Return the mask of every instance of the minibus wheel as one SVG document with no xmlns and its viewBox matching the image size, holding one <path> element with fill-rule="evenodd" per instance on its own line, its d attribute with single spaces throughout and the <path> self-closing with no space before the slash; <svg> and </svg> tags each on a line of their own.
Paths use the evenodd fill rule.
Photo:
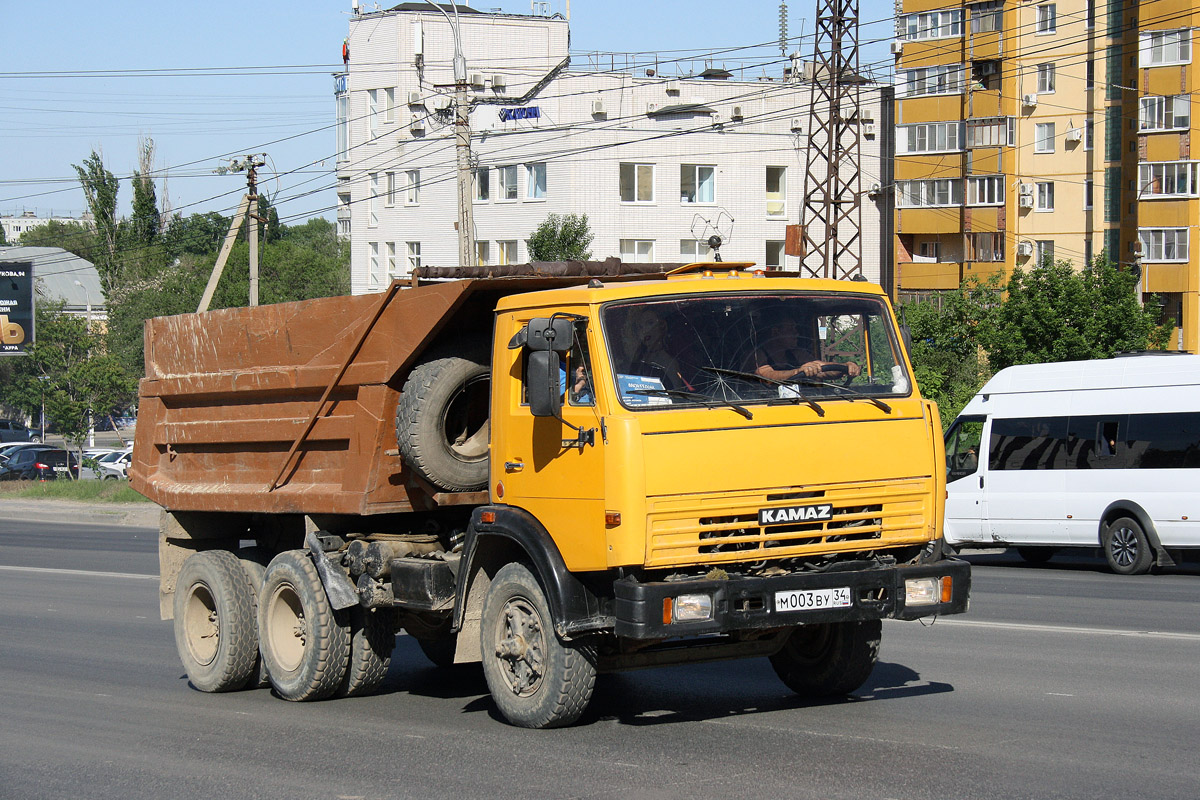
<svg viewBox="0 0 1200 800">
<path fill-rule="evenodd" d="M 1140 524 L 1130 517 L 1122 517 L 1114 520 L 1104 527 L 1102 534 L 1102 545 L 1108 564 L 1114 572 L 1124 575 L 1139 575 L 1148 572 L 1153 562 L 1153 554 L 1147 538 Z"/>
</svg>

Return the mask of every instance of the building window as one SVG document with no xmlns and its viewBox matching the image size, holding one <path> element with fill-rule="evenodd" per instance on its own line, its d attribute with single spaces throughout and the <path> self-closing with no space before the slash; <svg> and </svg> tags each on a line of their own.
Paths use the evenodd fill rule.
<svg viewBox="0 0 1200 800">
<path fill-rule="evenodd" d="M 917 252 L 914 256 L 914 262 L 921 263 L 935 263 L 941 261 L 941 243 L 938 241 L 927 240 L 919 242 Z"/>
<path fill-rule="evenodd" d="M 409 170 L 405 172 L 406 178 L 405 206 L 415 206 L 420 204 L 420 170 Z"/>
<path fill-rule="evenodd" d="M 897 203 L 900 208 L 912 208 L 957 206 L 962 204 L 962 181 L 957 179 L 936 179 L 932 180 L 897 181 Z"/>
<path fill-rule="evenodd" d="M 420 268 L 421 264 L 421 247 L 420 242 L 406 242 L 407 260 L 407 267 L 409 275 L 415 270 Z"/>
<path fill-rule="evenodd" d="M 691 261 L 711 261 L 713 256 L 713 250 L 704 242 L 693 239 L 684 239 L 680 241 L 680 254 L 681 258 Z"/>
<path fill-rule="evenodd" d="M 971 233 L 967 235 L 967 260 L 978 262 L 1004 262 L 1004 232 L 994 233 Z"/>
<path fill-rule="evenodd" d="M 1052 63 L 1037 64 L 1037 93 L 1055 93 L 1055 65 Z"/>
<path fill-rule="evenodd" d="M 785 241 L 777 240 L 767 240 L 765 243 L 765 252 L 764 265 L 769 270 L 783 270 L 785 262 Z"/>
<path fill-rule="evenodd" d="M 766 213 L 768 217 L 786 217 L 786 168 L 767 166 L 765 174 L 765 187 Z"/>
<path fill-rule="evenodd" d="M 1121 128 L 1122 114 L 1121 105 L 1105 107 L 1105 161 L 1120 161 L 1122 157 L 1122 132 Z"/>
<path fill-rule="evenodd" d="M 1054 211 L 1054 182 L 1036 182 L 1036 192 L 1035 211 L 1046 212 Z"/>
<path fill-rule="evenodd" d="M 490 171 L 487 167 L 479 168 L 474 171 L 475 195 L 475 200 L 481 202 L 485 202 L 489 200 L 490 192 L 490 185 L 489 181 Z"/>
<path fill-rule="evenodd" d="M 497 167 L 498 183 L 498 201 L 511 201 L 518 199 L 517 174 L 517 165 Z"/>
<path fill-rule="evenodd" d="M 1015 139 L 1015 120 L 1011 118 L 985 118 L 987 119 L 969 120 L 966 124 L 966 143 L 968 147 L 982 147 L 1013 146 Z"/>
<path fill-rule="evenodd" d="M 1199 196 L 1197 174 L 1198 163 L 1194 161 L 1182 161 L 1181 162 L 1139 163 L 1139 196 L 1143 199 L 1152 198 L 1195 197 Z"/>
<path fill-rule="evenodd" d="M 374 227 L 378 226 L 379 219 L 378 214 L 378 199 L 380 187 L 380 181 L 378 173 L 369 173 L 369 180 L 367 210 L 367 223 L 368 227 Z"/>
<path fill-rule="evenodd" d="M 950 65 L 932 66 L 900 71 L 900 86 L 899 97 L 911 97 L 925 95 L 958 94 L 964 91 L 964 68 L 960 63 Z"/>
<path fill-rule="evenodd" d="M 1036 25 L 1036 30 L 1038 34 L 1050 34 L 1056 32 L 1056 4 L 1050 3 L 1037 6 Z"/>
<path fill-rule="evenodd" d="M 1084 184 L 1084 209 L 1089 210 L 1093 209 L 1094 197 L 1094 180 L 1090 179 L 1085 179 Z"/>
<path fill-rule="evenodd" d="M 1139 129 L 1143 131 L 1178 130 L 1187 130 L 1190 126 L 1190 96 L 1185 95 L 1177 96 L 1151 96 L 1139 98 Z"/>
<path fill-rule="evenodd" d="M 1095 85 L 1095 61 L 1089 58 L 1086 63 L 1085 84 L 1085 89 L 1090 90 L 1094 89 Z"/>
<path fill-rule="evenodd" d="M 1084 242 L 1084 259 L 1083 259 L 1085 267 L 1091 266 L 1094 258 L 1093 251 L 1093 243 L 1091 237 L 1085 237 Z"/>
<path fill-rule="evenodd" d="M 397 189 L 395 172 L 388 172 L 386 174 L 385 207 L 389 208 L 394 207 L 396 200 Z"/>
<path fill-rule="evenodd" d="M 961 152 L 961 139 L 962 123 L 956 122 L 931 123 L 900 125 L 897 129 L 897 154 L 905 154 L 929 152 Z"/>
<path fill-rule="evenodd" d="M 380 271 L 380 247 L 378 242 L 370 242 L 368 245 L 368 284 L 369 288 L 378 288 L 382 282 Z"/>
<path fill-rule="evenodd" d="M 961 36 L 963 32 L 962 19 L 962 12 L 959 8 L 945 10 L 911 14 L 901 17 L 901 26 L 904 38 L 910 40 L 934 39 Z"/>
<path fill-rule="evenodd" d="M 1186 262 L 1188 258 L 1188 228 L 1143 228 L 1138 231 L 1143 260 L 1147 262 Z"/>
<path fill-rule="evenodd" d="M 967 182 L 967 205 L 972 206 L 979 206 L 1002 205 L 1005 200 L 1005 191 L 1004 176 L 983 176 L 979 177 L 968 177 Z"/>
<path fill-rule="evenodd" d="M 368 99 L 368 117 L 371 136 L 375 136 L 378 132 L 381 120 L 379 100 L 379 90 L 375 89 L 371 89 L 367 91 Z"/>
<path fill-rule="evenodd" d="M 1084 130 L 1084 149 L 1091 151 L 1094 147 L 1094 121 L 1090 119 L 1085 121 Z"/>
<path fill-rule="evenodd" d="M 653 261 L 654 241 L 649 240 L 620 239 L 620 256 L 622 261 L 630 263 L 649 263 Z"/>
<path fill-rule="evenodd" d="M 347 157 L 349 142 L 349 95 L 343 91 L 336 96 L 336 141 L 335 145 L 338 161 L 344 161 Z"/>
<path fill-rule="evenodd" d="M 654 203 L 654 164 L 620 163 L 619 168 L 619 186 L 621 202 L 630 203 Z"/>
<path fill-rule="evenodd" d="M 975 33 L 994 32 L 1002 30 L 1002 2 L 988 2 L 970 5 L 970 21 L 971 32 Z"/>
<path fill-rule="evenodd" d="M 497 263 L 500 265 L 508 265 L 518 263 L 518 247 L 516 239 L 507 241 L 498 241 L 498 259 Z"/>
<path fill-rule="evenodd" d="M 383 122 L 389 124 L 395 122 L 395 87 L 390 87 L 383 90 Z"/>
<path fill-rule="evenodd" d="M 488 240 L 477 240 L 475 244 L 476 266 L 487 266 L 490 262 L 490 249 Z"/>
<path fill-rule="evenodd" d="M 1053 153 L 1055 150 L 1055 123 L 1036 123 L 1035 129 L 1034 153 Z"/>
<path fill-rule="evenodd" d="M 542 162 L 526 164 L 527 191 L 526 199 L 545 199 L 547 188 L 547 179 L 546 164 Z"/>
<path fill-rule="evenodd" d="M 397 254 L 395 242 L 388 242 L 386 245 L 386 260 L 385 267 L 386 271 L 385 275 L 388 280 L 393 279 L 398 276 L 396 258 Z"/>
<path fill-rule="evenodd" d="M 1168 31 L 1153 31 L 1140 33 L 1140 63 L 1142 67 L 1191 63 L 1191 33 L 1190 29 Z"/>
<path fill-rule="evenodd" d="M 715 203 L 715 167 L 698 165 L 682 164 L 680 170 L 680 191 L 681 203 Z"/>
<path fill-rule="evenodd" d="M 1096 15 L 1096 0 L 1087 0 L 1086 13 L 1086 29 L 1092 29 L 1095 27 Z"/>
<path fill-rule="evenodd" d="M 1054 259 L 1054 244 L 1053 240 L 1035 240 L 1035 266 L 1041 266 L 1047 264 L 1052 264 Z"/>
</svg>

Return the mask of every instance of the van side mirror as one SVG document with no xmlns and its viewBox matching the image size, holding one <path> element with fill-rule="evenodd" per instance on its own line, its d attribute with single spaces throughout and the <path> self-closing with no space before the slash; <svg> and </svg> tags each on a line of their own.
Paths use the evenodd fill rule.
<svg viewBox="0 0 1200 800">
<path fill-rule="evenodd" d="M 532 415 L 536 417 L 560 417 L 562 405 L 562 389 L 560 379 L 560 361 L 557 353 L 549 350 L 531 350 L 528 355 L 526 380 L 527 384 L 527 395 Z"/>
</svg>

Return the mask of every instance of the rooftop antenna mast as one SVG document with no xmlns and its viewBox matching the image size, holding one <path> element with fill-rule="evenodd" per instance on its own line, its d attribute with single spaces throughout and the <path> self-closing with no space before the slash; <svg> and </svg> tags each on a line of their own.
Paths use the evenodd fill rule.
<svg viewBox="0 0 1200 800">
<path fill-rule="evenodd" d="M 861 78 L 859 72 L 859 0 L 817 0 L 808 131 L 800 229 L 800 253 L 801 272 L 813 278 L 854 279 L 862 274 L 861 156 L 859 130 L 861 115 Z"/>
</svg>

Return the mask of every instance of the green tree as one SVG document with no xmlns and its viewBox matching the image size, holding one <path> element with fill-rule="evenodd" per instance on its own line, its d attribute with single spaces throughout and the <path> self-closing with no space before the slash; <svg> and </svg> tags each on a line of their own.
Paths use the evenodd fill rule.
<svg viewBox="0 0 1200 800">
<path fill-rule="evenodd" d="M 76 222 L 63 222 L 50 219 L 47 223 L 30 228 L 21 234 L 20 243 L 25 246 L 44 247 L 59 247 L 93 263 L 99 257 L 100 242 L 95 232 L 89 227 Z"/>
<path fill-rule="evenodd" d="M 162 233 L 162 239 L 168 258 L 173 259 L 185 254 L 202 255 L 219 249 L 229 228 L 230 219 L 215 212 L 207 212 L 202 214 L 196 213 L 185 218 L 177 215 L 166 225 Z"/>
<path fill-rule="evenodd" d="M 117 358 L 107 352 L 102 334 L 89 330 L 86 319 L 63 313 L 60 304 L 40 304 L 36 312 L 36 340 L 25 357 L 14 359 L 7 377 L 0 389 L 0 397 L 5 403 L 36 419 L 44 405 L 48 424 L 55 426 L 67 440 L 81 445 L 89 427 L 89 411 L 95 410 L 103 412 L 130 401 L 137 383 L 121 366 Z"/>
<path fill-rule="evenodd" d="M 129 225 L 128 236 L 136 247 L 156 244 L 159 235 L 161 224 L 154 180 L 152 176 L 155 146 L 152 139 L 144 139 L 139 142 L 139 168 L 134 174 L 132 182 L 133 188 L 132 213 Z"/>
<path fill-rule="evenodd" d="M 551 213 L 535 230 L 528 241 L 530 261 L 549 261 L 586 260 L 590 258 L 589 247 L 594 237 L 590 230 L 587 215 L 566 214 L 562 215 Z"/>
<path fill-rule="evenodd" d="M 82 165 L 73 165 L 78 175 L 89 210 L 93 217 L 96 233 L 103 247 L 97 249 L 97 258 L 92 261 L 97 269 L 102 287 L 107 298 L 112 296 L 112 290 L 119 280 L 118 236 L 116 210 L 119 183 L 113 174 L 106 169 L 99 154 L 93 151 Z"/>
<path fill-rule="evenodd" d="M 7 246 L 8 244 L 4 230 L 1 226 L 0 228 L 0 246 Z"/>
</svg>

